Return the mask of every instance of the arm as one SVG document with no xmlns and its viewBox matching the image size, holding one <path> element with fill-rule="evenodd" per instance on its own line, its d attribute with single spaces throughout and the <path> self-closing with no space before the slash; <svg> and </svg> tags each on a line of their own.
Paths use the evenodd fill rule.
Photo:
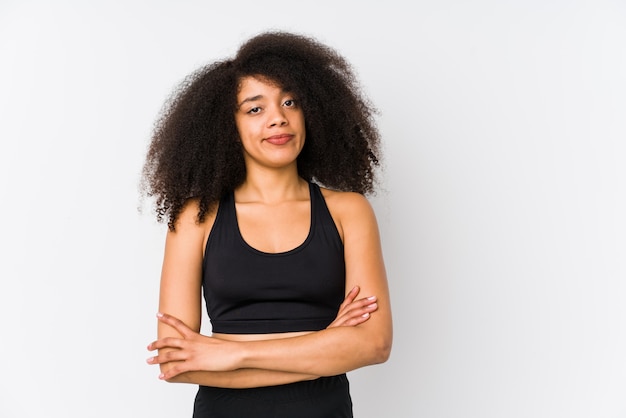
<svg viewBox="0 0 626 418">
<path fill-rule="evenodd" d="M 305 380 L 310 380 L 320 377 L 315 375 L 294 373 L 259 369 L 240 369 L 226 372 L 196 371 L 191 371 L 180 374 L 167 380 L 171 382 L 181 382 L 230 388 L 247 388 L 290 383 Z M 340 307 L 337 317 L 328 327 L 355 326 L 368 320 L 371 312 L 377 310 L 376 297 L 363 298 L 355 301 L 360 289 L 356 286 L 348 294 Z M 204 336 L 186 326 L 182 321 L 171 316 L 159 313 L 157 316 L 177 330 L 187 344 L 196 342 L 199 350 L 204 350 L 204 340 L 213 338 Z M 147 359 L 148 364 L 156 364 L 154 357 Z M 186 351 L 193 351 L 188 346 Z M 148 349 L 153 349 L 149 345 Z"/>
<path fill-rule="evenodd" d="M 190 202 L 182 211 L 176 223 L 176 231 L 168 230 L 165 241 L 165 248 L 160 282 L 159 311 L 172 312 L 193 330 L 199 331 L 201 324 L 201 277 L 203 252 L 202 247 L 205 240 L 205 228 L 196 222 L 197 202 Z M 183 337 L 176 329 L 164 323 L 159 320 L 157 331 L 158 338 L 178 338 Z M 161 372 L 165 373 L 177 363 L 160 365 Z M 166 347 L 159 350 L 159 354 L 164 354 L 175 350 L 174 349 Z"/>
<path fill-rule="evenodd" d="M 172 313 L 192 330 L 199 333 L 201 322 L 201 292 L 203 251 L 207 235 L 214 220 L 214 213 L 202 224 L 196 223 L 197 203 L 190 202 L 177 220 L 175 232 L 167 231 L 160 286 L 159 311 Z M 224 387 L 252 387 L 288 383 L 313 378 L 314 376 L 300 374 L 276 372 L 268 373 L 262 370 L 242 369 L 232 372 L 211 373 L 207 372 L 194 372 L 184 373 L 168 380 L 172 382 L 182 382 Z M 159 320 L 157 334 L 159 339 L 184 337 L 180 331 L 164 322 Z M 159 365 L 163 375 L 181 362 L 172 362 Z M 163 355 L 176 350 L 170 347 L 159 348 L 159 354 Z"/>
<path fill-rule="evenodd" d="M 377 312 L 366 321 L 356 326 L 335 327 L 302 336 L 272 340 L 238 342 L 224 341 L 209 337 L 193 341 L 177 338 L 161 339 L 150 345 L 151 349 L 173 348 L 177 349 L 152 358 L 153 364 L 173 364 L 161 377 L 167 379 L 189 371 L 226 371 L 242 369 L 259 369 L 316 376 L 333 375 L 349 371 L 361 367 L 386 361 L 390 353 L 392 337 L 391 309 L 377 223 L 372 208 L 363 196 L 353 193 L 337 193 L 327 200 L 344 240 L 346 267 L 346 286 L 351 289 L 358 283 L 363 293 L 377 296 Z M 161 321 L 174 327 L 175 318 L 164 314 Z"/>
<path fill-rule="evenodd" d="M 198 224 L 196 220 L 197 206 L 191 202 L 183 211 L 177 223 L 175 232 L 169 231 L 166 238 L 165 251 L 161 278 L 159 308 L 160 312 L 168 312 L 180 319 L 179 325 L 158 321 L 158 339 L 177 338 L 187 338 L 191 335 L 207 338 L 199 335 L 201 316 L 201 279 L 203 252 L 206 236 L 211 227 L 215 216 L 209 216 L 205 224 Z M 166 379 L 171 382 L 181 382 L 231 388 L 255 387 L 288 383 L 316 378 L 316 375 L 265 370 L 249 368 L 225 372 L 189 371 Z M 376 306 L 366 299 L 354 301 L 360 290 L 355 287 L 347 296 L 341 307 L 337 317 L 330 327 L 343 326 L 354 326 L 369 319 L 369 313 L 375 310 Z M 183 363 L 179 360 L 160 364 L 162 376 L 166 375 L 170 369 Z M 159 355 L 164 356 L 178 349 L 170 347 L 159 348 Z M 157 364 L 149 359 L 148 363 Z"/>
<path fill-rule="evenodd" d="M 336 327 L 290 339 L 273 341 L 257 341 L 245 343 L 238 353 L 237 364 L 241 367 L 256 367 L 274 370 L 309 373 L 320 375 L 333 375 L 386 361 L 390 354 L 392 339 L 392 326 L 390 302 L 378 228 L 374 212 L 369 203 L 362 195 L 351 193 L 337 193 L 327 198 L 328 205 L 336 219 L 344 240 L 344 247 L 346 267 L 346 287 L 351 288 L 358 283 L 363 295 L 376 295 L 378 307 L 376 314 L 371 316 L 369 320 L 355 327 Z"/>
</svg>

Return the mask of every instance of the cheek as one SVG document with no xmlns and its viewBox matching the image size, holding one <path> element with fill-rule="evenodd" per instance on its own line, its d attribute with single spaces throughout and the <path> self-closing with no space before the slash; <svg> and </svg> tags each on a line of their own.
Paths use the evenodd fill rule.
<svg viewBox="0 0 626 418">
<path fill-rule="evenodd" d="M 255 129 L 254 125 L 248 122 L 239 120 L 236 120 L 236 127 L 239 134 L 239 136 L 242 140 L 248 137 L 253 134 L 254 134 L 255 130 Z"/>
<path fill-rule="evenodd" d="M 240 137 L 242 136 L 242 125 L 239 118 L 237 117 L 235 117 L 235 127 Z"/>
<path fill-rule="evenodd" d="M 305 121 L 303 113 L 301 113 L 295 117 L 293 121 L 293 123 L 297 124 L 304 132 L 305 125 Z"/>
</svg>

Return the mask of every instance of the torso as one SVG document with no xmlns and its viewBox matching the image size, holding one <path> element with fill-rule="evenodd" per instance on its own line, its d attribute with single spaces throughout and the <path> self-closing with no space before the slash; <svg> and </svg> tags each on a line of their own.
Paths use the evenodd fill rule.
<svg viewBox="0 0 626 418">
<path fill-rule="evenodd" d="M 239 201 L 235 193 L 235 202 L 240 233 L 247 244 L 257 250 L 267 253 L 279 253 L 288 251 L 301 245 L 305 240 L 309 232 L 311 213 L 309 197 L 308 193 L 301 198 L 270 205 L 258 202 Z M 235 334 L 215 333 L 211 335 L 216 338 L 233 341 L 250 341 L 287 338 L 311 333 L 313 331 L 300 331 L 264 334 Z M 342 192 L 320 188 L 329 210 L 342 240 L 343 234 L 337 208 L 337 201 L 341 200 Z M 217 209 L 208 214 L 203 224 L 204 230 L 204 237 L 203 248 L 206 248 L 207 241 L 217 213 Z M 260 218 L 263 222 L 257 222 Z"/>
<path fill-rule="evenodd" d="M 246 243 L 257 250 L 266 253 L 279 253 L 288 251 L 301 245 L 305 240 L 309 232 L 310 220 L 310 203 L 307 195 L 307 200 L 299 200 L 270 205 L 254 202 L 236 202 L 237 218 L 241 234 Z"/>
<path fill-rule="evenodd" d="M 263 334 L 233 334 L 213 333 L 212 336 L 216 338 L 225 340 L 234 341 L 252 341 L 287 338 L 307 334 L 312 332 L 310 331 L 306 331 L 304 332 L 291 332 L 285 333 Z"/>
</svg>

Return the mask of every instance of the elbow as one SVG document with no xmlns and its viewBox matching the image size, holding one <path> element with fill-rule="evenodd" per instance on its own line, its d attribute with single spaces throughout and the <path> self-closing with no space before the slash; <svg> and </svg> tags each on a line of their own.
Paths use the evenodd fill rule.
<svg viewBox="0 0 626 418">
<path fill-rule="evenodd" d="M 168 378 L 158 377 L 165 382 L 170 383 L 178 383 L 180 378 L 180 376 L 174 376 Z M 165 374 L 168 370 L 170 368 L 163 365 L 160 365 L 160 371 L 161 375 Z"/>
<path fill-rule="evenodd" d="M 163 380 L 166 382 L 171 383 L 191 383 L 184 373 L 180 375 L 174 376 Z"/>
<path fill-rule="evenodd" d="M 170 383 L 184 383 L 180 376 L 175 376 L 170 378 L 164 379 L 165 382 Z"/>
<path fill-rule="evenodd" d="M 389 359 L 391 352 L 392 344 L 392 340 L 391 336 L 380 336 L 372 345 L 372 364 L 380 364 L 385 362 Z"/>
<path fill-rule="evenodd" d="M 361 360 L 365 361 L 363 365 L 371 365 L 385 363 L 390 357 L 392 346 L 393 334 L 391 326 L 383 328 L 372 328 L 367 330 L 365 335 L 362 336 L 362 347 L 366 348 L 363 353 L 365 357 Z"/>
<path fill-rule="evenodd" d="M 391 353 L 391 341 L 389 341 L 376 348 L 378 349 L 376 351 L 375 363 L 378 364 L 386 362 L 389 358 Z"/>
<path fill-rule="evenodd" d="M 162 379 L 164 381 L 170 383 L 189 383 L 189 379 L 188 378 L 187 373 L 181 373 L 168 378 Z M 172 368 L 171 365 L 160 364 L 160 370 L 161 374 L 165 374 L 166 372 Z"/>
</svg>

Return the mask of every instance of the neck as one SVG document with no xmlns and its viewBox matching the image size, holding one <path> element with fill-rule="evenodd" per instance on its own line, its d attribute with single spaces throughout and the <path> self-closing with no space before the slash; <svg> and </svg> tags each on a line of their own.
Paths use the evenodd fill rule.
<svg viewBox="0 0 626 418">
<path fill-rule="evenodd" d="M 308 198 L 308 185 L 306 181 L 298 176 L 296 165 L 280 170 L 274 170 L 254 169 L 249 171 L 243 184 L 235 190 L 236 200 L 240 202 L 249 202 L 278 203 L 287 200 L 299 200 L 303 198 Z"/>
</svg>

